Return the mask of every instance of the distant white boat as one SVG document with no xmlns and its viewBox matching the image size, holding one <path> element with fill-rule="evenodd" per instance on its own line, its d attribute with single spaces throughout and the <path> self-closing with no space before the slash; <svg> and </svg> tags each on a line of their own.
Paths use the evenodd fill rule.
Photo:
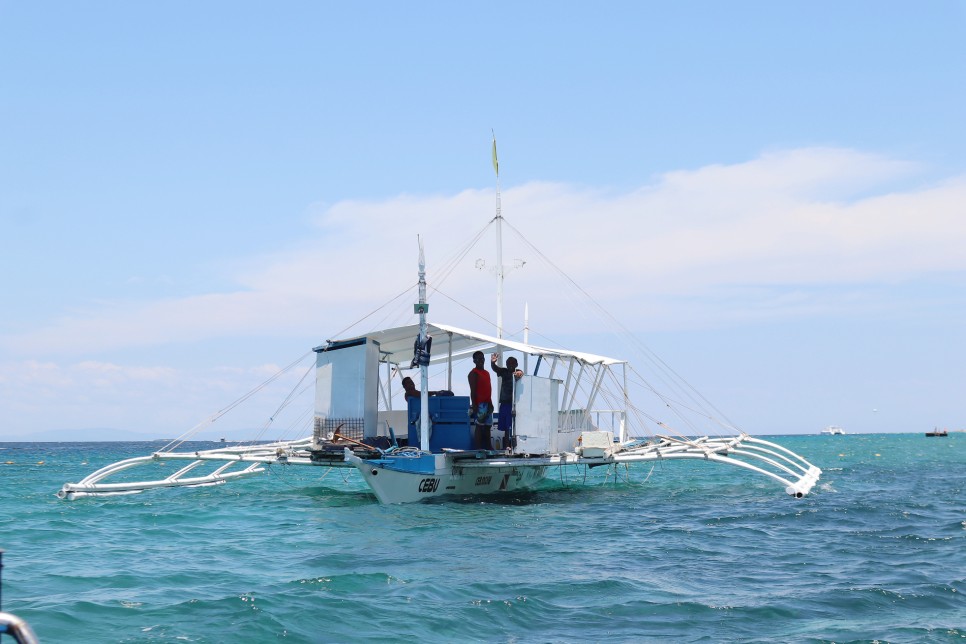
<svg viewBox="0 0 966 644">
<path fill-rule="evenodd" d="M 820 432 L 821 434 L 826 435 L 845 435 L 846 433 L 842 427 L 834 425 L 829 425 Z"/>
</svg>

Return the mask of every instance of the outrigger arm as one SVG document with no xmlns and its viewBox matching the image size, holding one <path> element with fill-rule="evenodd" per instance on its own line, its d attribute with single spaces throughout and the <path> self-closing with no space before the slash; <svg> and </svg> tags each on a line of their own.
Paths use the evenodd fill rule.
<svg viewBox="0 0 966 644">
<path fill-rule="evenodd" d="M 156 452 L 150 455 L 122 460 L 99 469 L 77 483 L 65 483 L 57 494 L 58 498 L 70 500 L 86 496 L 104 496 L 136 493 L 151 489 L 177 487 L 198 487 L 222 484 L 235 479 L 251 476 L 265 471 L 263 465 L 277 463 L 312 464 L 308 454 L 303 451 L 311 441 L 311 437 L 300 440 L 248 446 L 237 446 L 191 452 Z M 112 483 L 102 483 L 104 479 L 114 476 L 123 471 L 153 462 L 161 462 L 170 460 L 187 460 L 191 462 L 169 476 L 159 479 Z M 221 463 L 213 471 L 197 476 L 187 476 L 205 463 Z"/>
<path fill-rule="evenodd" d="M 743 434 L 730 437 L 704 437 L 693 439 L 658 436 L 659 441 L 635 447 L 627 447 L 614 455 L 613 460 L 620 463 L 682 459 L 700 459 L 743 468 L 771 478 L 784 486 L 787 493 L 798 498 L 806 496 L 817 482 L 821 474 L 821 469 L 813 465 L 797 454 L 777 444 Z"/>
<path fill-rule="evenodd" d="M 613 443 L 612 452 L 596 457 L 570 452 L 551 455 L 509 457 L 479 461 L 474 452 L 461 453 L 467 460 L 459 461 L 462 466 L 475 468 L 537 465 L 554 466 L 582 465 L 592 468 L 613 465 L 652 461 L 695 459 L 739 467 L 765 476 L 781 484 L 788 494 L 800 498 L 809 494 L 821 475 L 821 470 L 790 450 L 771 442 L 742 434 L 729 437 L 704 437 L 692 439 L 661 436 L 650 442 L 630 441 L 623 444 Z M 158 488 L 211 486 L 261 473 L 266 465 L 276 464 L 295 465 L 316 465 L 307 450 L 312 438 L 252 446 L 241 446 L 191 452 L 157 452 L 151 455 L 123 460 L 99 469 L 77 483 L 65 483 L 56 496 L 69 500 L 89 496 L 105 496 L 137 493 Z M 126 470 L 151 463 L 175 460 L 191 461 L 185 466 L 164 478 L 126 482 L 104 483 L 104 479 L 115 476 Z M 358 457 L 326 462 L 329 467 L 350 468 L 364 461 Z M 206 462 L 216 466 L 212 472 L 198 476 L 187 476 Z"/>
</svg>

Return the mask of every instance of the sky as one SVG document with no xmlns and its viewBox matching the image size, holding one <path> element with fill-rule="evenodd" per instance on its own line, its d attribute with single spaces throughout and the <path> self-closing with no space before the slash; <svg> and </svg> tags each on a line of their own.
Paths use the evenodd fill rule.
<svg viewBox="0 0 966 644">
<path fill-rule="evenodd" d="M 669 2 L 112 2 L 0 3 L 0 441 L 176 436 L 414 284 L 418 235 L 425 244 L 430 285 L 454 252 L 494 217 L 496 186 L 489 148 L 497 138 L 506 249 L 506 327 L 518 335 L 526 303 L 533 332 L 578 349 L 623 358 L 626 347 L 551 280 L 559 269 L 743 429 L 753 434 L 814 433 L 833 423 L 855 433 L 966 428 L 966 65 L 966 2 Z M 488 327 L 495 317 L 492 246 L 484 241 L 453 270 L 430 305 L 434 321 Z"/>
</svg>

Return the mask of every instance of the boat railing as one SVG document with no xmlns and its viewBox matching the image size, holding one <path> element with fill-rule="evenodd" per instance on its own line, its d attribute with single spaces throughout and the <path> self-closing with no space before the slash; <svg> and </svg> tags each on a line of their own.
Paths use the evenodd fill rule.
<svg viewBox="0 0 966 644">
<path fill-rule="evenodd" d="M 5 635 L 11 636 L 14 640 L 20 644 L 39 644 L 39 641 L 26 621 L 14 615 L 8 613 L 0 612 L 0 636 Z"/>
<path fill-rule="evenodd" d="M 39 641 L 26 621 L 12 614 L 0 611 L 0 640 L 4 634 L 11 636 L 14 640 L 20 644 L 38 644 Z M 0 574 L 2 574 L 3 563 L 2 562 L 4 550 L 0 549 Z M 0 593 L 2 593 L 2 579 L 0 579 Z M 2 594 L 0 594 L 0 607 L 2 607 Z"/>
<path fill-rule="evenodd" d="M 591 414 L 594 419 L 594 424 L 598 430 L 610 431 L 621 441 L 625 435 L 626 421 L 626 411 L 621 409 L 592 409 Z"/>
</svg>

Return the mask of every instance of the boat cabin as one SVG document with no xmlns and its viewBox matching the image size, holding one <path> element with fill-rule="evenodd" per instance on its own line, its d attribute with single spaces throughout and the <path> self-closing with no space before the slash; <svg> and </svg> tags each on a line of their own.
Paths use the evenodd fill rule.
<svg viewBox="0 0 966 644">
<path fill-rule="evenodd" d="M 443 395 L 429 396 L 430 451 L 438 453 L 445 449 L 466 450 L 473 449 L 470 403 L 466 375 L 472 367 L 469 357 L 478 350 L 487 355 L 497 351 L 506 358 L 508 352 L 516 353 L 525 376 L 514 380 L 513 423 L 515 446 L 502 445 L 495 418 L 492 449 L 531 454 L 550 454 L 573 449 L 581 432 L 595 429 L 601 414 L 591 410 L 606 373 L 624 362 L 600 356 L 539 347 L 438 324 L 428 324 L 428 334 L 432 338 L 430 362 L 433 382 Z M 316 348 L 316 390 L 312 450 L 323 450 L 334 441 L 343 440 L 384 447 L 393 444 L 420 447 L 419 432 L 420 399 L 398 402 L 403 372 L 411 368 L 419 326 L 411 325 L 330 342 Z M 624 440 L 625 409 L 606 410 L 614 435 Z M 498 377 L 491 371 L 494 404 L 498 409 Z"/>
</svg>

